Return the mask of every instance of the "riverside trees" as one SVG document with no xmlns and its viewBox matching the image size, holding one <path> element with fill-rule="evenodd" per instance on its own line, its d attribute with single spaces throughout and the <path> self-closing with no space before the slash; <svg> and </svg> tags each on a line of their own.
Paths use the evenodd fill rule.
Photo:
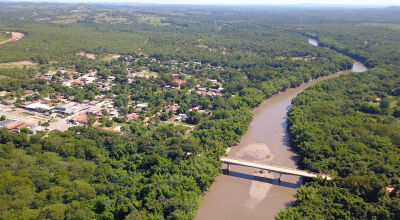
<svg viewBox="0 0 400 220">
<path fill-rule="evenodd" d="M 302 168 L 317 172 L 328 173 L 337 176 L 331 183 L 312 181 L 301 188 L 297 194 L 297 200 L 293 208 L 283 211 L 278 215 L 278 219 L 297 218 L 332 218 L 336 219 L 351 218 L 366 218 L 396 219 L 400 212 L 399 206 L 400 202 L 400 172 L 399 168 L 400 164 L 400 127 L 396 112 L 400 103 L 400 98 L 397 92 L 400 82 L 399 74 L 382 68 L 376 68 L 365 73 L 353 74 L 324 81 L 306 90 L 293 100 L 293 106 L 289 113 L 289 132 L 293 146 L 301 156 L 299 164 Z M 380 102 L 375 101 L 377 97 L 382 98 Z"/>
</svg>

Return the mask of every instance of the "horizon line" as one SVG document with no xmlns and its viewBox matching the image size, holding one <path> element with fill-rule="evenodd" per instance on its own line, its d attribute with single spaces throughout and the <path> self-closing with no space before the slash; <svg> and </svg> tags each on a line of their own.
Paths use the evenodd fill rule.
<svg viewBox="0 0 400 220">
<path fill-rule="evenodd" d="M 161 5 L 165 6 L 169 5 L 192 6 L 268 6 L 299 7 L 364 7 L 372 7 L 381 8 L 396 7 L 400 6 L 400 2 L 398 5 L 390 4 L 381 5 L 371 4 L 348 4 L 338 3 L 340 4 L 332 3 L 310 3 L 306 2 L 302 3 L 289 3 L 285 4 L 279 3 L 280 4 L 266 3 L 231 3 L 233 4 L 225 3 L 191 3 L 159 3 L 161 2 L 153 3 L 146 3 L 138 1 L 134 2 L 125 1 L 115 2 L 107 2 L 99 1 L 99 2 L 88 0 L 90 1 L 80 0 L 73 1 L 59 0 L 52 1 L 46 0 L 29 1 L 23 0 L 0 0 L 0 2 L 7 3 L 53 3 L 76 4 L 88 4 L 111 5 Z"/>
</svg>

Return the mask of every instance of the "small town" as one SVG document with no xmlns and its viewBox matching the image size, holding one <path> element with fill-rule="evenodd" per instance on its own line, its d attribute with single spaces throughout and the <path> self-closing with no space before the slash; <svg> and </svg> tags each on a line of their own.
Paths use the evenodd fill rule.
<svg viewBox="0 0 400 220">
<path fill-rule="evenodd" d="M 206 70 L 217 71 L 224 68 L 220 67 L 214 67 L 209 63 L 205 65 L 199 62 L 190 63 L 186 62 L 179 63 L 173 59 L 163 63 L 147 56 L 137 57 L 116 55 L 112 57 L 111 65 L 116 65 L 123 70 L 115 75 L 105 67 L 99 67 L 82 71 L 60 67 L 43 73 L 39 72 L 35 74 L 35 79 L 40 80 L 48 85 L 57 84 L 67 89 L 80 90 L 90 90 L 95 92 L 86 97 L 81 97 L 80 94 L 68 97 L 57 92 L 44 96 L 37 91 L 25 90 L 21 96 L 17 98 L 13 93 L 0 92 L 0 114 L 2 118 L 0 126 L 12 131 L 24 129 L 31 133 L 35 133 L 47 130 L 66 130 L 70 127 L 78 125 L 91 125 L 112 131 L 120 131 L 122 126 L 125 122 L 142 120 L 147 124 L 154 119 L 176 124 L 180 123 L 190 129 L 194 128 L 185 122 L 190 112 L 194 111 L 199 114 L 212 114 L 208 109 L 203 109 L 199 106 L 194 106 L 184 109 L 177 103 L 168 103 L 164 106 L 159 107 L 154 111 L 154 105 L 144 102 L 130 100 L 123 104 L 127 107 L 123 110 L 121 105 L 117 105 L 113 100 L 117 95 L 112 93 L 113 88 L 120 82 L 134 84 L 137 80 L 150 82 L 157 86 L 156 90 L 173 90 L 181 93 L 185 91 L 187 95 L 206 96 L 215 97 L 222 96 L 222 84 L 215 79 L 207 79 L 195 78 L 195 73 Z M 156 64 L 160 68 L 165 69 L 161 80 L 157 72 L 153 71 Z M 89 59 L 94 59 L 94 55 L 83 53 Z M 185 73 L 185 70 L 190 70 L 191 74 Z M 191 88 L 187 86 L 190 82 Z"/>
</svg>

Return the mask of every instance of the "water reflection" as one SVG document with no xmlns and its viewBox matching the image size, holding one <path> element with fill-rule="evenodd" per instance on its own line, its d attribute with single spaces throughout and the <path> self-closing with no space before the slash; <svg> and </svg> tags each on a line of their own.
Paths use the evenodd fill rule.
<svg viewBox="0 0 400 220">
<path fill-rule="evenodd" d="M 317 40 L 315 39 L 309 38 L 308 41 L 311 45 L 315 46 L 319 46 L 319 44 Z"/>
</svg>

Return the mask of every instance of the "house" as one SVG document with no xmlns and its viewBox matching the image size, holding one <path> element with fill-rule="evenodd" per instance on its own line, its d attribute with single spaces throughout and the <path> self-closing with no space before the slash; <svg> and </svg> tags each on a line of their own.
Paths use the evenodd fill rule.
<svg viewBox="0 0 400 220">
<path fill-rule="evenodd" d="M 136 107 L 139 108 L 143 108 L 148 107 L 148 103 L 140 103 L 142 104 L 137 104 Z"/>
<path fill-rule="evenodd" d="M 379 103 L 381 100 L 382 99 L 378 97 L 374 99 L 375 104 L 376 103 Z"/>
<path fill-rule="evenodd" d="M 217 84 L 219 82 L 217 80 L 213 79 L 209 79 L 207 80 L 214 84 Z"/>
<path fill-rule="evenodd" d="M 9 131 L 14 130 L 19 130 L 25 128 L 27 128 L 31 126 L 31 124 L 22 122 L 20 121 L 14 121 L 14 120 L 10 123 L 8 123 L 6 127 Z"/>
<path fill-rule="evenodd" d="M 19 130 L 24 128 L 28 128 L 32 126 L 31 124 L 15 120 L 5 120 L 0 123 L 0 127 L 6 128 L 6 129 L 10 131 L 13 130 Z"/>
<path fill-rule="evenodd" d="M 79 80 L 74 80 L 69 84 L 74 85 L 79 85 L 83 86 L 85 83 L 83 81 Z"/>
<path fill-rule="evenodd" d="M 88 102 L 88 104 L 93 106 L 97 104 L 98 102 L 95 100 L 91 100 L 93 101 Z"/>
<path fill-rule="evenodd" d="M 171 112 L 174 113 L 181 107 L 177 104 L 175 104 L 171 106 L 166 110 L 166 114 L 167 113 Z"/>
<path fill-rule="evenodd" d="M 179 114 L 179 115 L 176 119 L 175 117 L 175 121 L 180 121 L 184 120 L 187 116 L 186 114 Z"/>
<path fill-rule="evenodd" d="M 0 97 L 3 97 L 9 94 L 9 92 L 4 91 L 0 91 Z"/>
<path fill-rule="evenodd" d="M 83 84 L 91 84 L 97 79 L 94 77 L 84 76 L 86 77 L 82 77 L 81 80 L 83 82 L 85 83 Z"/>
<path fill-rule="evenodd" d="M 80 123 L 85 124 L 89 122 L 90 118 L 88 114 L 84 113 L 82 114 L 80 114 L 69 119 L 68 122 L 75 124 L 76 123 Z"/>
<path fill-rule="evenodd" d="M 18 130 L 25 128 L 29 128 L 33 125 L 29 123 L 23 123 L 23 124 L 15 128 Z"/>
<path fill-rule="evenodd" d="M 140 117 L 140 115 L 138 114 L 132 113 L 128 113 L 130 114 L 126 114 L 124 117 L 129 120 L 130 119 L 138 120 Z"/>
<path fill-rule="evenodd" d="M 32 134 L 36 134 L 36 133 L 44 131 L 44 128 L 41 126 L 33 126 L 31 127 L 30 128 L 30 133 Z"/>
<path fill-rule="evenodd" d="M 8 130 L 8 126 L 9 126 L 15 123 L 17 121 L 13 120 L 8 119 L 1 121 L 0 122 L 0 128 L 7 128 Z"/>
<path fill-rule="evenodd" d="M 116 111 L 113 111 L 109 112 L 110 116 L 113 117 L 118 117 L 119 115 L 120 114 Z"/>
<path fill-rule="evenodd" d="M 177 83 L 179 86 L 186 82 L 186 81 L 179 79 L 174 79 L 173 82 Z"/>
</svg>

